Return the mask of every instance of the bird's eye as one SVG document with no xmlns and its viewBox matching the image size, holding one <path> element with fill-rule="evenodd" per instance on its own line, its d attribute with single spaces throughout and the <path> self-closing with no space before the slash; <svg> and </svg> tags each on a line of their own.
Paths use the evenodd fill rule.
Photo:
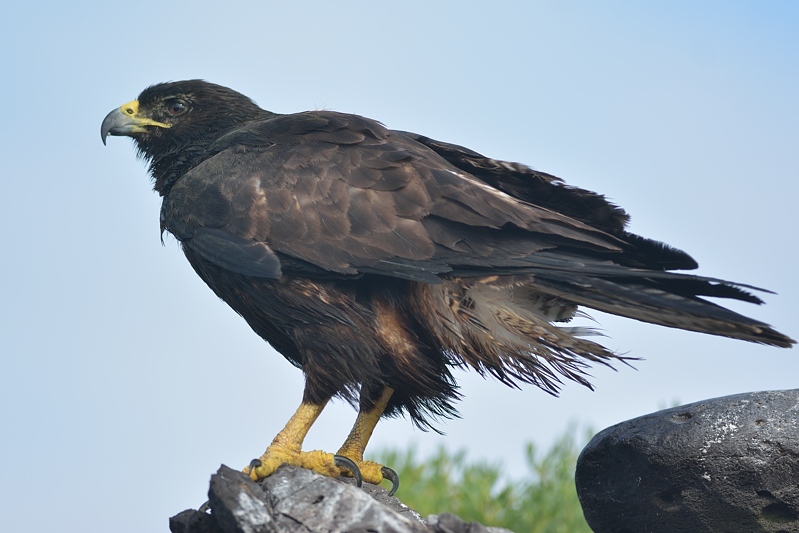
<svg viewBox="0 0 799 533">
<path fill-rule="evenodd" d="M 167 109 L 168 113 L 172 116 L 177 116 L 182 114 L 186 112 L 188 108 L 185 104 L 178 100 L 172 100 L 167 103 Z"/>
</svg>

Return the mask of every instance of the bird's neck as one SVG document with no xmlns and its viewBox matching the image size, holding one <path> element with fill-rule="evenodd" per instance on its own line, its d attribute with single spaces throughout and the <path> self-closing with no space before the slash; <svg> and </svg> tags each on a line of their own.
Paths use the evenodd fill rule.
<svg viewBox="0 0 799 533">
<path fill-rule="evenodd" d="M 154 190 L 158 192 L 160 196 L 165 197 L 177 181 L 181 177 L 208 157 L 210 156 L 205 147 L 191 147 L 152 158 L 149 166 L 150 173 L 154 181 Z"/>
<path fill-rule="evenodd" d="M 160 138 L 136 140 L 140 154 L 149 160 L 149 169 L 154 182 L 154 188 L 162 197 L 166 196 L 177 181 L 186 173 L 216 153 L 224 147 L 216 146 L 216 141 L 231 131 L 248 123 L 256 122 L 274 117 L 274 113 L 256 107 L 240 114 L 231 113 L 220 123 L 208 128 L 200 128 L 201 135 L 181 139 L 175 146 L 165 147 L 164 143 L 170 142 Z M 157 143 L 152 146 L 148 143 Z"/>
</svg>

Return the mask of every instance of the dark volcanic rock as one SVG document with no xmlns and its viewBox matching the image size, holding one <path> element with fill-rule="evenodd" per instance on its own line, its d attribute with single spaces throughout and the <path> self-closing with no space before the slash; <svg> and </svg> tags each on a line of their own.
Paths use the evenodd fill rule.
<svg viewBox="0 0 799 533">
<path fill-rule="evenodd" d="M 581 453 L 576 470 L 577 491 L 588 523 L 596 533 L 681 532 L 799 532 L 799 389 L 742 394 L 703 401 L 654 413 L 607 428 L 595 436 Z"/>
<path fill-rule="evenodd" d="M 193 510 L 186 510 L 169 519 L 169 528 L 172 533 L 222 533 L 214 518 L 209 514 Z"/>
<path fill-rule="evenodd" d="M 212 477 L 208 503 L 211 513 L 192 510 L 183 511 L 170 519 L 170 530 L 174 533 L 315 533 L 349 532 L 412 533 L 511 533 L 498 528 L 489 528 L 477 523 L 466 523 L 456 516 L 444 514 L 430 517 L 429 524 L 381 487 L 365 484 L 363 488 L 356 488 L 350 479 L 334 480 L 304 469 L 284 466 L 271 476 L 259 483 L 252 482 L 248 476 L 223 465 Z"/>
</svg>

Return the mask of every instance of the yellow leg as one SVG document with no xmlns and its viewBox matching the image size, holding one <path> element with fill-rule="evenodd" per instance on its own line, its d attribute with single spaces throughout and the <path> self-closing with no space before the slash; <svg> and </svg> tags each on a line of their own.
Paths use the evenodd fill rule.
<svg viewBox="0 0 799 533">
<path fill-rule="evenodd" d="M 310 428 L 320 415 L 326 404 L 324 403 L 320 405 L 303 402 L 292 416 L 286 425 L 273 440 L 272 445 L 292 451 L 300 452 L 303 441 Z"/>
<path fill-rule="evenodd" d="M 303 402 L 282 430 L 277 435 L 261 457 L 243 470 L 255 481 L 270 476 L 282 463 L 307 468 L 331 477 L 336 477 L 341 474 L 341 469 L 335 465 L 332 454 L 319 451 L 301 452 L 302 444 L 310 428 L 324 409 L 326 402 L 322 404 L 315 404 Z"/>
<path fill-rule="evenodd" d="M 363 455 L 368 442 L 394 391 L 390 388 L 386 387 L 372 409 L 368 411 L 359 411 L 354 425 L 346 440 L 338 452 L 338 455 L 342 455 L 351 459 L 357 462 L 363 461 Z"/>
<path fill-rule="evenodd" d="M 386 386 L 373 408 L 367 411 L 359 411 L 358 415 L 352 429 L 337 455 L 346 457 L 354 461 L 359 468 L 363 480 L 373 484 L 380 484 L 384 477 L 384 465 L 370 461 L 364 461 L 363 457 L 366 446 L 394 391 Z M 398 482 L 393 480 L 395 487 L 392 491 L 396 489 Z"/>
<path fill-rule="evenodd" d="M 330 477 L 337 477 L 345 473 L 358 471 L 363 480 L 373 484 L 380 484 L 385 476 L 393 482 L 392 495 L 398 486 L 398 480 L 394 472 L 375 462 L 363 460 L 364 451 L 368 442 L 394 391 L 386 387 L 373 407 L 368 410 L 359 412 L 354 425 L 345 442 L 337 454 L 353 461 L 354 465 L 347 466 L 342 463 L 332 454 L 320 451 L 301 452 L 302 444 L 310 428 L 321 413 L 326 403 L 318 404 L 303 402 L 288 422 L 259 459 L 253 461 L 244 471 L 255 481 L 267 477 L 276 471 L 280 465 L 285 464 L 303 467 Z"/>
</svg>

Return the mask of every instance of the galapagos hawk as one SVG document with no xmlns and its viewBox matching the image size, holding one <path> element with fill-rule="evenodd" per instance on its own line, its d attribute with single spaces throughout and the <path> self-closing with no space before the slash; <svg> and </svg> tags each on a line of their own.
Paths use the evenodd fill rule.
<svg viewBox="0 0 799 533">
<path fill-rule="evenodd" d="M 428 429 L 437 417 L 452 416 L 459 391 L 450 369 L 467 366 L 511 386 L 527 382 L 555 394 L 565 378 L 589 386 L 583 370 L 590 363 L 608 364 L 623 358 L 590 339 L 592 329 L 567 325 L 582 307 L 667 326 L 789 348 L 795 341 L 766 325 L 708 301 L 706 296 L 762 303 L 746 285 L 673 271 L 696 269 L 697 263 L 683 251 L 626 231 L 627 213 L 598 194 L 565 184 L 561 179 L 521 164 L 491 159 L 469 149 L 408 132 L 391 130 L 373 119 L 325 110 L 280 115 L 260 108 L 249 98 L 228 88 L 199 80 L 155 84 L 106 116 L 100 135 L 129 136 L 146 162 L 162 201 L 161 229 L 174 235 L 195 272 L 264 339 L 306 375 L 301 407 L 262 455 L 244 470 L 254 479 L 264 478 L 285 462 L 334 476 L 347 471 L 374 484 L 386 477 L 398 483 L 392 470 L 363 458 L 364 449 L 380 417 L 404 414 L 420 427 Z M 354 426 L 337 454 L 301 451 L 304 436 L 333 396 L 345 398 L 360 408 Z"/>
</svg>

